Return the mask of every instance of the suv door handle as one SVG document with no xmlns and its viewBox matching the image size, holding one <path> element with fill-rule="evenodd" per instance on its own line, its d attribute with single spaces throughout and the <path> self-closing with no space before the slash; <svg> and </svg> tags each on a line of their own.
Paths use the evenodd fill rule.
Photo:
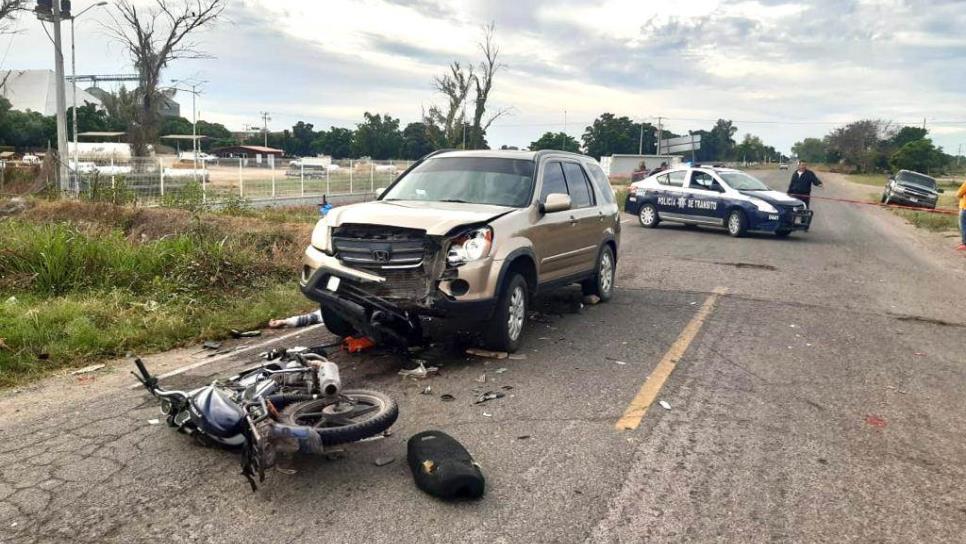
<svg viewBox="0 0 966 544">
<path fill-rule="evenodd" d="M 605 216 L 602 211 L 599 211 L 599 221 L 602 222 L 605 220 Z"/>
<path fill-rule="evenodd" d="M 578 221 L 577 220 L 575 217 L 576 216 L 570 216 L 570 222 L 571 226 L 576 226 Z"/>
</svg>

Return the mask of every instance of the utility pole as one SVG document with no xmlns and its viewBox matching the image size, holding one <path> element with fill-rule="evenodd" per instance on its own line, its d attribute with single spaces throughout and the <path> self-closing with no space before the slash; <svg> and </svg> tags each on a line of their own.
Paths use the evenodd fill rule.
<svg viewBox="0 0 966 544">
<path fill-rule="evenodd" d="M 268 131 L 267 124 L 271 119 L 268 112 L 261 112 L 263 122 L 264 142 L 264 147 L 268 147 L 267 142 Z"/>
<path fill-rule="evenodd" d="M 77 96 L 76 55 L 75 20 L 91 9 L 102 6 L 107 5 L 107 1 L 101 1 L 83 10 L 70 18 L 71 36 L 72 74 L 71 82 L 72 84 L 72 116 L 73 150 L 72 158 L 73 182 L 72 190 L 75 194 L 79 194 L 80 189 L 78 173 L 79 163 L 78 127 L 77 116 Z"/>
<path fill-rule="evenodd" d="M 643 155 L 643 145 L 644 125 L 643 120 L 640 124 L 639 150 L 639 155 Z"/>
<path fill-rule="evenodd" d="M 661 149 L 662 131 L 663 133 L 662 126 L 662 117 L 658 116 L 658 128 L 657 132 L 656 151 L 656 155 L 661 155 Z"/>
<path fill-rule="evenodd" d="M 66 105 L 66 97 L 64 63 L 62 49 L 61 20 L 71 17 L 70 12 L 62 10 L 61 0 L 54 0 L 51 4 L 51 10 L 47 11 L 39 3 L 36 12 L 43 25 L 44 21 L 51 22 L 53 27 L 53 41 L 55 57 L 56 100 L 57 110 L 56 120 L 57 132 L 57 155 L 58 171 L 57 180 L 60 191 L 65 193 L 68 189 L 68 163 Z"/>
</svg>

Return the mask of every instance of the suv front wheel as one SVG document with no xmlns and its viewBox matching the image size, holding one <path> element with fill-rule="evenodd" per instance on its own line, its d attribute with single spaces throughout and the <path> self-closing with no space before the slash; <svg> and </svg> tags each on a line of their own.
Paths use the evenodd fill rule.
<svg viewBox="0 0 966 544">
<path fill-rule="evenodd" d="M 527 317 L 528 302 L 529 296 L 527 282 L 521 274 L 514 273 L 509 278 L 499 296 L 496 308 L 487 329 L 486 338 L 487 347 L 494 350 L 512 353 L 518 349 Z"/>
</svg>

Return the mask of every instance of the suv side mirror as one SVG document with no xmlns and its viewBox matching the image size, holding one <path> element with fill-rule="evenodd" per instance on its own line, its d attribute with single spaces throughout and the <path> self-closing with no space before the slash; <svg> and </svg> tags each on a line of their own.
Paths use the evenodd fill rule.
<svg viewBox="0 0 966 544">
<path fill-rule="evenodd" d="M 572 204 L 570 196 L 562 193 L 552 193 L 547 195 L 545 202 L 540 205 L 540 209 L 542 213 L 551 213 L 569 210 Z"/>
</svg>

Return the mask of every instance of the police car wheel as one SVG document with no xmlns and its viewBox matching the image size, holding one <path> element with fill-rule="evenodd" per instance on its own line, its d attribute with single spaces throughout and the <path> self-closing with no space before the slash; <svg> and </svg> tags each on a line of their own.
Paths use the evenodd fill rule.
<svg viewBox="0 0 966 544">
<path fill-rule="evenodd" d="M 739 210 L 734 210 L 728 215 L 727 225 L 728 233 L 735 237 L 739 237 L 744 235 L 747 229 L 747 219 L 743 211 Z"/>
<path fill-rule="evenodd" d="M 648 228 L 654 228 L 659 224 L 660 220 L 658 216 L 656 208 L 651 204 L 645 204 L 639 208 L 638 218 L 641 226 Z"/>
</svg>

